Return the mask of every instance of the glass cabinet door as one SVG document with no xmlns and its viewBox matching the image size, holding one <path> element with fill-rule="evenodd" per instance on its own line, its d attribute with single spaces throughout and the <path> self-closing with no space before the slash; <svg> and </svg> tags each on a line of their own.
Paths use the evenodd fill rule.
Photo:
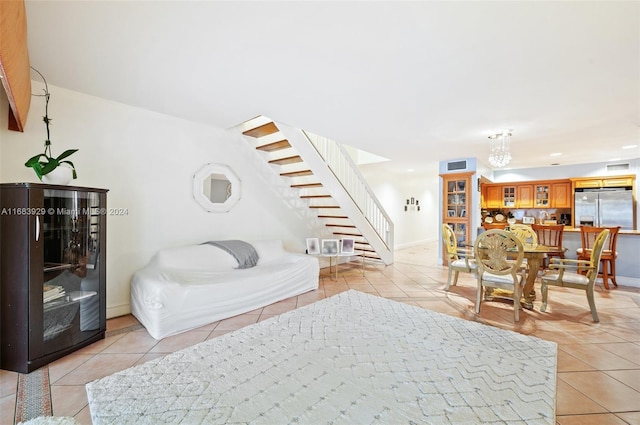
<svg viewBox="0 0 640 425">
<path fill-rule="evenodd" d="M 453 180 L 448 182 L 447 183 L 447 217 L 466 217 L 467 213 L 467 200 L 466 195 L 467 180 Z"/>
<path fill-rule="evenodd" d="M 467 240 L 467 224 L 459 222 L 448 222 L 447 224 L 452 228 L 456 237 L 458 247 L 464 247 L 471 244 Z"/>
<path fill-rule="evenodd" d="M 515 207 L 516 195 L 516 190 L 515 186 L 505 186 L 503 189 L 503 206 L 506 207 Z"/>
<path fill-rule="evenodd" d="M 549 190 L 549 185 L 536 185 L 535 188 L 535 204 L 534 202 L 535 207 L 549 207 L 550 203 Z"/>
<path fill-rule="evenodd" d="M 100 316 L 106 312 L 100 312 L 100 273 L 103 266 L 98 260 L 101 248 L 100 237 L 103 216 L 99 193 L 69 190 L 44 189 L 44 213 L 42 217 L 43 269 L 42 338 L 45 355 L 78 343 L 100 331 Z"/>
</svg>

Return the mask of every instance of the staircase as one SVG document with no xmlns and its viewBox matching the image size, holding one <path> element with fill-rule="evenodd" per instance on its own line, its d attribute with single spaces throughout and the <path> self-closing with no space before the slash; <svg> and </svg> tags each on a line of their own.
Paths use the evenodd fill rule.
<svg viewBox="0 0 640 425">
<path fill-rule="evenodd" d="M 306 201 L 311 209 L 315 210 L 318 218 L 324 222 L 327 229 L 336 239 L 353 238 L 355 242 L 355 250 L 366 259 L 379 261 L 387 265 L 393 263 L 393 224 L 376 198 L 356 166 L 342 146 L 330 140 L 281 123 L 277 123 L 266 117 L 260 116 L 241 124 L 242 134 L 248 137 L 253 145 L 277 171 L 282 178 L 288 180 L 290 187 L 298 190 L 300 198 Z"/>
</svg>

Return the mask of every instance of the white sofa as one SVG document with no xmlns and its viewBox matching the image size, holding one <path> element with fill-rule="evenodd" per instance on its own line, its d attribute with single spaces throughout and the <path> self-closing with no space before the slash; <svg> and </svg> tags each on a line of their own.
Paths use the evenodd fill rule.
<svg viewBox="0 0 640 425">
<path fill-rule="evenodd" d="M 250 242 L 259 256 L 258 264 L 251 268 L 239 269 L 237 260 L 221 248 L 205 244 L 159 250 L 147 266 L 134 274 L 131 285 L 131 305 L 132 313 L 156 340 L 226 318 L 257 309 L 278 301 L 318 288 L 319 274 L 318 259 L 313 256 L 285 252 L 280 240 Z"/>
</svg>

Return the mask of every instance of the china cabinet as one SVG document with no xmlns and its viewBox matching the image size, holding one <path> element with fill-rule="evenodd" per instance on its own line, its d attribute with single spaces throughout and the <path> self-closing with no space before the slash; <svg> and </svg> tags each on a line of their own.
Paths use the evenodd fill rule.
<svg viewBox="0 0 640 425">
<path fill-rule="evenodd" d="M 471 175 L 474 173 L 461 173 L 459 174 L 446 174 L 442 175 L 443 181 L 443 194 L 444 204 L 443 215 L 443 221 L 451 227 L 456 235 L 458 246 L 463 246 L 470 245 L 471 237 L 471 214 L 468 212 L 471 205 Z"/>
<path fill-rule="evenodd" d="M 0 321 L 0 368 L 23 373 L 28 373 L 61 357 L 104 337 L 106 329 L 106 189 L 100 189 L 28 183 L 0 184 Z"/>
</svg>

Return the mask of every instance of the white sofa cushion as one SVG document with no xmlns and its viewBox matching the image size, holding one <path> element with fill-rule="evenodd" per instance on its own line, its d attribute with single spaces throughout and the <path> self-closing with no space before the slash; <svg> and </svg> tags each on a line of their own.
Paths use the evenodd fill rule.
<svg viewBox="0 0 640 425">
<path fill-rule="evenodd" d="M 264 264 L 279 260 L 285 253 L 281 240 L 262 240 L 260 241 L 250 241 L 249 243 L 253 246 L 257 253 L 259 257 L 258 265 Z"/>
<path fill-rule="evenodd" d="M 205 244 L 201 245 L 195 245 L 173 248 L 168 248 L 160 250 L 155 256 L 153 261 L 156 266 L 161 269 L 171 269 L 197 271 L 229 271 L 238 267 L 238 263 L 234 257 L 225 251 L 217 247 L 210 245 Z"/>
</svg>

